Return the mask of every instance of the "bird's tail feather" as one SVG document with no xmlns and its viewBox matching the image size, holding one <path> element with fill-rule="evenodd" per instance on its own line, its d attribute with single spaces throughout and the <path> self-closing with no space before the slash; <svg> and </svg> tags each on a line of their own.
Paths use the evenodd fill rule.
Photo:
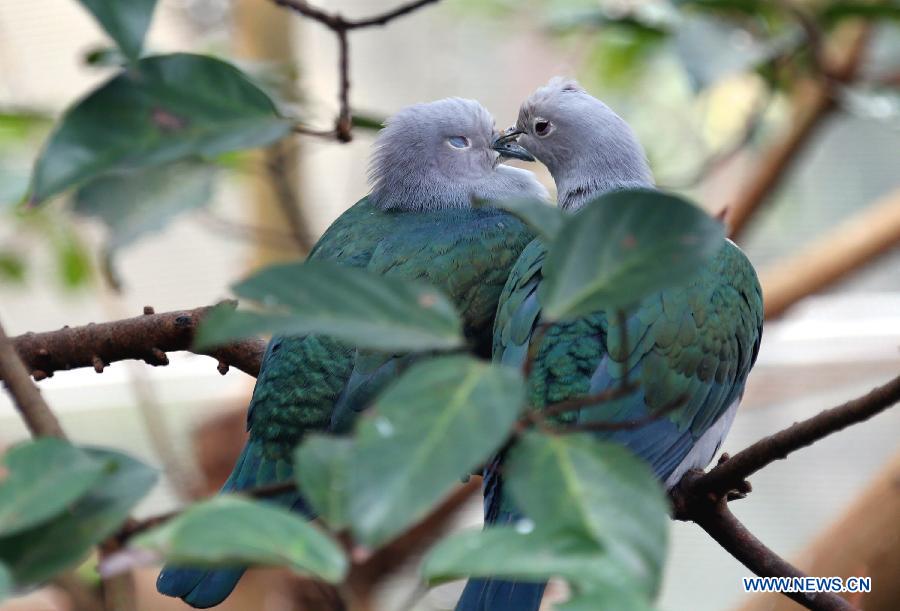
<svg viewBox="0 0 900 611">
<path fill-rule="evenodd" d="M 157 580 L 157 590 L 165 595 L 183 599 L 189 605 L 196 608 L 208 608 L 217 605 L 227 598 L 236 586 L 244 571 L 245 567 L 234 567 L 210 569 L 167 565 L 161 571 Z M 288 480 L 292 477 L 292 468 L 289 460 L 274 460 L 264 456 L 261 441 L 250 439 L 245 446 L 230 476 L 222 488 L 221 492 L 235 492 Z M 267 500 L 310 515 L 306 505 L 298 493 L 287 493 Z"/>
<path fill-rule="evenodd" d="M 469 580 L 457 605 L 456 611 L 538 611 L 540 607 L 546 585 L 546 582 L 519 582 L 488 578 Z"/>
<path fill-rule="evenodd" d="M 456 607 L 456 611 L 538 611 L 540 607 L 547 582 L 529 582 L 504 580 L 493 578 L 480 578 L 478 579 L 469 579 Z M 515 523 L 519 518 L 516 513 L 505 511 L 491 511 L 491 495 L 486 490 L 487 520 L 494 525 Z"/>
</svg>

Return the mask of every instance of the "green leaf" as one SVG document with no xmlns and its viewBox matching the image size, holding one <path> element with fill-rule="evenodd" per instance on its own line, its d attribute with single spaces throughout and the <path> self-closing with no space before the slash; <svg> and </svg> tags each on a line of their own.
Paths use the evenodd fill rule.
<svg viewBox="0 0 900 611">
<path fill-rule="evenodd" d="M 423 577 L 431 584 L 468 577 L 494 577 L 536 581 L 557 577 L 574 584 L 612 584 L 627 583 L 628 576 L 597 543 L 584 536 L 563 531 L 544 531 L 525 520 L 515 527 L 499 526 L 477 531 L 465 531 L 448 537 L 436 545 L 427 556 L 422 567 Z"/>
<path fill-rule="evenodd" d="M 108 250 L 114 251 L 136 240 L 144 234 L 159 230 L 179 214 L 204 206 L 211 198 L 216 168 L 195 159 L 156 167 L 111 173 L 97 178 L 77 191 L 73 208 L 77 214 L 99 218 L 109 227 Z"/>
<path fill-rule="evenodd" d="M 346 524 L 347 490 L 352 449 L 352 439 L 342 438 L 314 434 L 305 436 L 303 443 L 295 452 L 295 476 L 303 496 L 317 512 L 318 518 L 322 519 L 333 530 L 341 530 Z"/>
<path fill-rule="evenodd" d="M 40 583 L 67 569 L 76 566 L 94 546 L 115 532 L 127 518 L 130 511 L 153 486 L 157 477 L 155 470 L 132 458 L 110 450 L 96 449 L 84 449 L 95 460 L 109 465 L 103 477 L 99 479 L 89 493 L 78 500 L 65 512 L 49 522 L 11 536 L 0 538 L 0 560 L 10 568 L 16 584 L 23 585 Z"/>
<path fill-rule="evenodd" d="M 552 436 L 528 432 L 511 450 L 506 467 L 504 483 L 522 512 L 540 526 L 581 533 L 595 541 L 650 594 L 658 589 L 666 550 L 669 505 L 661 487 L 646 464 L 618 444 L 600 441 L 588 433 Z"/>
<path fill-rule="evenodd" d="M 426 515 L 429 509 L 452 489 L 462 476 L 481 464 L 505 442 L 524 402 L 524 385 L 518 371 L 462 356 L 434 359 L 414 365 L 378 398 L 372 416 L 361 420 L 357 429 L 350 479 L 350 516 L 354 532 L 363 543 L 375 547 Z"/>
<path fill-rule="evenodd" d="M 687 281 L 722 248 L 724 233 L 723 225 L 682 198 L 652 190 L 629 190 L 608 193 L 589 203 L 575 215 L 569 218 L 550 247 L 543 267 L 544 281 L 539 289 L 545 318 L 549 320 L 570 319 L 606 308 L 627 308 L 653 292 Z"/>
<path fill-rule="evenodd" d="M 298 572 L 312 575 L 331 583 L 340 583 L 347 571 L 348 564 L 342 549 L 330 538 L 309 522 L 285 509 L 261 502 L 230 495 L 222 495 L 211 500 L 195 504 L 183 513 L 159 527 L 136 538 L 131 544 L 162 554 L 167 561 L 175 564 L 213 566 L 258 565 L 286 566 Z"/>
<path fill-rule="evenodd" d="M 67 110 L 36 163 L 32 179 L 31 201 L 40 202 L 70 187 L 82 184 L 106 172 L 156 165 L 195 156 L 212 157 L 226 152 L 265 145 L 286 135 L 291 129 L 290 122 L 278 116 L 272 101 L 234 66 L 211 57 L 188 54 L 172 54 L 144 58 L 111 79 Z"/>
<path fill-rule="evenodd" d="M 20 283 L 24 281 L 25 275 L 25 263 L 23 259 L 15 253 L 8 251 L 0 251 L 0 281 L 4 281 L 16 283 Z"/>
<path fill-rule="evenodd" d="M 86 494 L 100 479 L 108 465 L 93 458 L 85 452 L 60 439 L 47 438 L 17 445 L 7 452 L 0 463 L 0 537 L 5 537 L 31 528 L 60 514 L 71 504 Z"/>
<path fill-rule="evenodd" d="M 113 39 L 125 55 L 132 59 L 139 57 L 146 32 L 151 22 L 156 0 L 79 0 Z"/>
<path fill-rule="evenodd" d="M 13 586 L 12 575 L 7 567 L 0 563 L 0 603 L 11 596 L 13 591 Z"/>
<path fill-rule="evenodd" d="M 382 129 L 386 120 L 386 117 L 379 115 L 354 111 L 352 115 L 352 127 L 372 131 L 378 131 Z"/>
<path fill-rule="evenodd" d="M 316 260 L 270 266 L 232 288 L 238 296 L 266 304 L 262 312 L 235 311 L 229 308 L 220 308 L 210 313 L 198 330 L 197 346 L 211 346 L 266 332 L 299 335 L 314 333 L 330 336 L 358 347 L 389 351 L 412 351 L 450 349 L 463 345 L 460 321 L 451 302 L 437 289 L 421 282 L 381 276 L 365 270 L 342 266 L 332 262 Z"/>
<path fill-rule="evenodd" d="M 505 210 L 522 220 L 540 236 L 548 241 L 552 241 L 560 231 L 567 217 L 566 213 L 559 208 L 539 199 L 529 199 L 522 198 L 518 199 L 491 201 L 489 205 Z"/>
<path fill-rule="evenodd" d="M 59 279 L 65 288 L 76 288 L 87 282 L 91 275 L 92 265 L 90 255 L 83 243 L 75 233 L 67 229 L 54 243 L 55 254 L 57 261 L 57 270 Z"/>
</svg>

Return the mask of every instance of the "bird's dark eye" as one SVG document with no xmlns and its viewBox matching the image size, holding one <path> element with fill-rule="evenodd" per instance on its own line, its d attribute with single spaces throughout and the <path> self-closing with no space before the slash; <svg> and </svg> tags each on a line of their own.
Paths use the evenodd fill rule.
<svg viewBox="0 0 900 611">
<path fill-rule="evenodd" d="M 540 119 L 534 123 L 534 129 L 535 133 L 539 136 L 543 136 L 549 133 L 551 125 L 549 121 Z"/>
<path fill-rule="evenodd" d="M 470 147 L 470 142 L 466 137 L 462 136 L 455 136 L 448 138 L 448 143 L 453 147 L 459 149 L 464 149 Z"/>
</svg>

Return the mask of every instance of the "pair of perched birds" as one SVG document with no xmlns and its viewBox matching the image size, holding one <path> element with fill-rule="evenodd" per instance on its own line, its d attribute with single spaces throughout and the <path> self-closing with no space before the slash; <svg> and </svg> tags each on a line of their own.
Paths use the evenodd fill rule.
<svg viewBox="0 0 900 611">
<path fill-rule="evenodd" d="M 549 197 L 531 172 L 501 164 L 503 158 L 537 159 L 548 167 L 557 185 L 559 207 L 573 212 L 607 191 L 654 187 L 645 154 L 629 126 L 612 110 L 571 81 L 556 79 L 535 91 L 522 105 L 515 128 L 497 134 L 491 115 L 476 101 L 455 98 L 407 107 L 387 121 L 376 142 L 370 170 L 371 193 L 335 220 L 309 255 L 386 275 L 427 280 L 447 293 L 463 316 L 466 334 L 477 352 L 509 366 L 522 367 L 541 319 L 540 289 L 545 248 L 518 219 L 494 207 L 473 207 L 473 201 Z M 680 398 L 680 405 L 639 427 L 596 434 L 623 444 L 648 462 L 664 485 L 672 488 L 687 470 L 706 467 L 728 431 L 758 351 L 762 326 L 762 296 L 753 266 L 733 243 L 725 239 L 716 257 L 687 284 L 647 297 L 622 320 L 612 312 L 600 311 L 570 322 L 551 324 L 540 335 L 529 377 L 529 400 L 535 408 L 619 386 L 624 376 L 638 388 L 616 407 L 615 418 L 636 420 Z M 346 432 L 374 395 L 404 367 L 404 356 L 363 355 L 342 342 L 319 336 L 274 337 L 268 347 L 248 410 L 249 439 L 223 491 L 238 491 L 291 478 L 292 451 L 307 430 Z M 205 570 L 172 567 L 161 572 L 157 589 L 199 608 L 212 607 L 228 597 L 243 569 Z M 466 586 L 457 611 L 526 611 L 538 609 L 545 584 L 473 579 Z M 520 518 L 504 494 L 497 460 L 485 470 L 485 523 L 505 523 Z M 299 493 L 278 500 L 310 515 Z M 619 342 L 621 324 L 626 325 L 627 346 Z"/>
</svg>

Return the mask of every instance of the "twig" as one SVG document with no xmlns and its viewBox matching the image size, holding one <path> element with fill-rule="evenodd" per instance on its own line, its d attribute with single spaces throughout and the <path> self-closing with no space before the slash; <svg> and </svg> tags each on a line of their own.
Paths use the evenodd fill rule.
<svg viewBox="0 0 900 611">
<path fill-rule="evenodd" d="M 688 482 L 682 488 L 691 496 L 713 495 L 719 497 L 738 487 L 748 477 L 776 460 L 786 458 L 790 453 L 807 446 L 851 425 L 862 422 L 900 402 L 900 375 L 889 382 L 874 389 L 865 395 L 824 411 L 813 417 L 795 424 L 779 432 L 758 441 L 717 466 L 707 473 Z"/>
<path fill-rule="evenodd" d="M 196 218 L 211 230 L 217 233 L 227 233 L 239 239 L 270 244 L 274 243 L 287 248 L 296 248 L 297 243 L 293 235 L 288 232 L 261 226 L 251 225 L 221 217 L 208 210 L 200 210 Z"/>
<path fill-rule="evenodd" d="M 342 142 L 349 142 L 352 138 L 352 117 L 349 99 L 350 93 L 349 43 L 348 36 L 349 31 L 376 26 L 383 26 L 396 19 L 413 12 L 427 5 L 436 3 L 440 0 L 417 0 L 405 3 L 393 9 L 374 16 L 358 19 L 348 19 L 339 13 L 330 13 L 311 5 L 305 0 L 272 0 L 275 4 L 292 10 L 305 17 L 313 20 L 328 28 L 335 34 L 338 44 L 338 64 L 340 79 L 338 96 L 339 110 L 334 130 L 316 130 L 301 126 L 294 128 L 299 133 L 320 136 L 332 136 Z"/>
<path fill-rule="evenodd" d="M 113 538 L 118 547 L 124 546 L 126 542 L 135 536 L 147 531 L 168 521 L 182 513 L 182 508 L 138 520 L 132 520 L 124 525 Z M 268 498 L 296 490 L 296 485 L 293 480 L 253 488 L 241 491 L 235 491 L 235 493 L 256 498 Z"/>
<path fill-rule="evenodd" d="M 289 165 L 291 159 L 296 157 L 285 150 L 283 143 L 277 143 L 264 150 L 265 166 L 270 178 L 272 187 L 275 192 L 275 196 L 283 215 L 287 221 L 294 244 L 299 251 L 305 255 L 314 247 L 314 241 L 311 237 L 311 232 L 304 217 L 299 204 L 299 197 L 292 179 L 292 174 Z"/>
<path fill-rule="evenodd" d="M 688 395 L 683 394 L 651 413 L 641 418 L 619 421 L 594 421 L 561 426 L 556 430 L 561 433 L 582 432 L 608 432 L 624 430 L 631 430 L 640 428 L 656 421 L 680 407 L 687 401 Z M 629 393 L 633 386 L 627 388 L 619 387 L 610 390 L 618 390 L 622 395 Z"/>
<path fill-rule="evenodd" d="M 400 569 L 408 560 L 423 553 L 447 531 L 456 515 L 476 493 L 481 490 L 481 477 L 472 477 L 464 484 L 458 487 L 438 505 L 432 509 L 424 519 L 376 551 L 362 562 L 354 565 L 351 569 L 349 583 L 354 590 L 362 589 L 370 590 L 383 581 L 385 577 Z"/>
<path fill-rule="evenodd" d="M 804 578 L 806 575 L 770 549 L 752 534 L 730 511 L 725 500 L 721 499 L 715 502 L 699 505 L 692 515 L 692 520 L 696 523 L 727 551 L 759 577 L 789 577 Z M 785 591 L 784 594 L 806 608 L 818 611 L 843 611 L 855 609 L 852 605 L 838 595 L 828 592 L 807 593 Z"/>
<path fill-rule="evenodd" d="M 66 437 L 57 419 L 43 398 L 38 388 L 29 377 L 28 370 L 20 357 L 17 353 L 14 341 L 9 339 L 0 323 L 0 377 L 10 394 L 17 409 L 33 437 L 53 437 L 62 438 Z"/>
<path fill-rule="evenodd" d="M 523 418 L 527 418 L 531 421 L 539 415 L 543 418 L 550 418 L 561 415 L 622 397 L 632 392 L 639 387 L 635 384 L 629 384 L 622 386 L 616 386 L 592 395 L 583 396 L 579 396 L 552 404 L 536 410 L 529 411 Z"/>
<path fill-rule="evenodd" d="M 210 310 L 212 306 L 156 314 L 151 307 L 146 307 L 142 316 L 111 322 L 74 327 L 64 327 L 60 330 L 40 333 L 28 333 L 11 339 L 27 370 L 38 380 L 51 376 L 56 371 L 92 366 L 99 374 L 109 363 L 129 359 L 139 359 L 156 366 L 169 364 L 166 352 L 186 350 L 216 358 L 219 362 L 219 371 L 224 374 L 231 365 L 254 377 L 258 374 L 261 360 L 265 349 L 265 342 L 257 339 L 241 341 L 210 349 L 198 350 L 192 347 L 195 332 L 200 321 Z"/>
</svg>

